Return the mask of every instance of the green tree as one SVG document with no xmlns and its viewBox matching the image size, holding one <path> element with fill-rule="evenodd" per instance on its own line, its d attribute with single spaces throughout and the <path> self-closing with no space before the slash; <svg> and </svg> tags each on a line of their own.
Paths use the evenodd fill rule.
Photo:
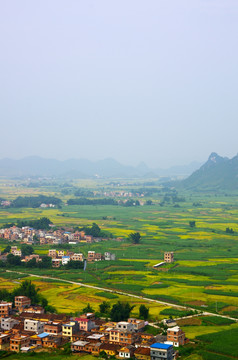
<svg viewBox="0 0 238 360">
<path fill-rule="evenodd" d="M 18 288 L 13 291 L 14 297 L 17 296 L 26 296 L 31 299 L 32 304 L 39 304 L 41 299 L 39 293 L 39 289 L 29 280 L 24 280 Z"/>
<path fill-rule="evenodd" d="M 33 254 L 34 250 L 32 246 L 27 244 L 23 244 L 21 247 L 22 256 L 25 256 Z"/>
<path fill-rule="evenodd" d="M 14 255 L 10 253 L 10 254 L 7 255 L 7 264 L 11 266 L 19 266 L 23 263 L 21 263 L 21 258 L 18 256 L 14 256 Z"/>
<path fill-rule="evenodd" d="M 70 268 L 77 269 L 83 269 L 84 265 L 84 262 L 82 261 L 78 261 L 70 260 L 65 266 L 66 269 L 72 269 Z"/>
<path fill-rule="evenodd" d="M 194 221 L 189 221 L 189 226 L 193 228 L 194 227 L 196 226 L 196 222 Z"/>
<path fill-rule="evenodd" d="M 4 250 L 3 249 L 3 254 L 10 253 L 11 249 L 11 246 L 9 245 L 8 244 Z"/>
<path fill-rule="evenodd" d="M 42 261 L 38 263 L 39 268 L 51 268 L 52 264 L 52 260 L 51 257 L 45 256 L 43 256 L 42 259 Z"/>
<path fill-rule="evenodd" d="M 99 237 L 100 235 L 100 227 L 95 223 L 93 223 L 91 230 L 91 235 L 94 237 Z"/>
<path fill-rule="evenodd" d="M 139 318 L 142 319 L 147 320 L 149 316 L 149 308 L 148 308 L 143 304 L 141 304 L 139 310 Z"/>
<path fill-rule="evenodd" d="M 94 313 L 94 310 L 89 303 L 88 303 L 86 307 L 82 310 L 84 314 L 85 313 Z"/>
<path fill-rule="evenodd" d="M 130 233 L 128 237 L 130 241 L 134 244 L 138 244 L 140 242 L 141 238 L 141 236 L 139 232 L 133 232 L 135 233 Z"/>
<path fill-rule="evenodd" d="M 29 268 L 35 268 L 37 265 L 36 259 L 34 258 L 32 259 L 27 262 L 26 263 L 26 267 Z"/>
<path fill-rule="evenodd" d="M 99 306 L 100 313 L 103 314 L 109 314 L 110 308 L 111 307 L 109 302 L 105 301 L 103 301 Z"/>
<path fill-rule="evenodd" d="M 127 320 L 130 316 L 130 314 L 134 306 L 129 306 L 131 305 L 127 302 L 128 303 L 123 303 L 119 301 L 115 304 L 114 304 L 110 312 L 110 316 L 112 321 L 118 322 L 119 321 L 123 321 Z"/>
</svg>

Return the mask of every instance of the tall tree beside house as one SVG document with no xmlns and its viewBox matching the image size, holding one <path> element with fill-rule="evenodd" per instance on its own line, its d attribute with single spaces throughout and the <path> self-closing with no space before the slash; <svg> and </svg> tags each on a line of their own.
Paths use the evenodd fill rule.
<svg viewBox="0 0 238 360">
<path fill-rule="evenodd" d="M 139 318 L 145 320 L 147 320 L 149 316 L 149 308 L 148 308 L 143 304 L 141 304 L 139 310 Z"/>
<path fill-rule="evenodd" d="M 100 313 L 105 315 L 109 314 L 110 308 L 111 306 L 109 302 L 105 301 L 103 301 L 99 306 Z"/>
<path fill-rule="evenodd" d="M 41 299 L 39 293 L 39 289 L 29 280 L 24 280 L 19 287 L 13 290 L 13 295 L 16 296 L 26 296 L 31 299 L 32 304 L 39 304 Z"/>
<path fill-rule="evenodd" d="M 84 314 L 85 313 L 94 313 L 94 310 L 89 303 L 88 303 L 86 307 L 82 310 Z"/>
<path fill-rule="evenodd" d="M 114 304 L 111 310 L 110 314 L 111 320 L 116 322 L 120 321 L 124 321 L 128 319 L 130 316 L 131 311 L 133 310 L 134 306 L 131 306 L 128 302 L 124 303 L 123 303 L 119 301 L 115 304 Z"/>
</svg>

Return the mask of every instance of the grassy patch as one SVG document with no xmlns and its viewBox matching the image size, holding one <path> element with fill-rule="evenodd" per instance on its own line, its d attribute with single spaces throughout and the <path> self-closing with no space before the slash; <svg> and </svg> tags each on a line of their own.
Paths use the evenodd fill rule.
<svg viewBox="0 0 238 360">
<path fill-rule="evenodd" d="M 217 354 L 223 354 L 225 355 L 237 357 L 237 344 L 238 332 L 238 328 L 234 329 L 219 332 L 215 333 L 198 336 L 197 339 L 205 343 L 206 350 L 213 352 Z"/>
<path fill-rule="evenodd" d="M 94 294 L 97 296 L 103 297 L 109 299 L 115 299 L 119 297 L 115 294 L 108 292 L 98 292 Z"/>
</svg>

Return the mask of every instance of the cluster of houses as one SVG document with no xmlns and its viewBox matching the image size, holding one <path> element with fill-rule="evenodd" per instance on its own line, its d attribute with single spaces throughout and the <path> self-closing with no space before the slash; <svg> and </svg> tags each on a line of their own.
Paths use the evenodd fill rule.
<svg viewBox="0 0 238 360">
<path fill-rule="evenodd" d="M 88 251 L 88 255 L 86 259 L 82 253 L 77 253 L 70 251 L 59 250 L 53 249 L 48 250 L 48 255 L 52 260 L 52 267 L 57 268 L 61 266 L 67 265 L 70 260 L 75 261 L 79 261 L 84 262 L 82 261 L 86 260 L 90 262 L 105 260 L 116 260 L 115 254 L 108 252 L 103 253 L 105 254 L 97 253 L 94 251 Z M 26 263 L 33 259 L 35 259 L 37 263 L 42 261 L 42 257 L 40 255 L 36 254 L 27 255 L 23 257 L 21 249 L 16 246 L 11 246 L 10 254 L 21 257 L 21 262 Z M 2 255 L 0 251 L 0 261 L 7 261 L 7 254 L 3 254 Z"/>
<path fill-rule="evenodd" d="M 67 265 L 70 260 L 75 261 L 79 261 L 84 262 L 82 261 L 87 260 L 89 262 L 99 261 L 104 260 L 116 260 L 115 254 L 108 252 L 103 253 L 105 254 L 97 253 L 94 251 L 88 251 L 88 255 L 86 259 L 83 254 L 84 253 L 76 253 L 69 251 L 65 252 L 64 250 L 60 250 L 58 251 L 54 249 L 50 249 L 48 255 L 48 256 L 52 258 L 52 267 L 59 267 L 62 265 Z"/>
<path fill-rule="evenodd" d="M 40 306 L 35 306 L 31 305 L 31 300 L 25 296 L 15 296 L 15 306 L 10 302 L 0 302 L 0 350 L 8 350 L 18 352 L 23 352 L 36 351 L 43 348 L 48 349 L 55 349 L 60 348 L 67 343 L 71 343 L 71 350 L 75 353 L 89 353 L 96 356 L 105 353 L 109 356 L 115 356 L 120 359 L 130 358 L 134 357 L 139 360 L 171 360 L 175 358 L 177 353 L 174 348 L 181 346 L 188 342 L 183 331 L 177 325 L 167 329 L 167 336 L 163 335 L 156 336 L 143 332 L 147 323 L 143 320 L 139 320 L 135 318 L 129 318 L 128 321 L 111 322 L 96 318 L 94 313 L 87 313 L 75 318 L 71 318 L 65 314 L 45 314 L 44 309 Z"/>
<path fill-rule="evenodd" d="M 120 190 L 116 191 L 94 191 L 94 196 L 97 196 L 102 197 L 100 196 L 109 197 L 114 197 L 112 198 L 120 197 L 118 198 L 124 197 L 128 198 L 135 197 L 144 197 L 144 193 L 138 192 L 131 192 Z"/>
<path fill-rule="evenodd" d="M 0 237 L 10 241 L 18 241 L 29 244 L 33 244 L 39 241 L 42 245 L 46 244 L 55 245 L 66 243 L 72 244 L 83 243 L 88 243 L 99 242 L 103 240 L 107 240 L 107 239 L 96 237 L 91 236 L 93 235 L 86 235 L 84 231 L 75 231 L 75 232 L 70 229 L 67 231 L 59 229 L 55 230 L 53 228 L 49 231 L 41 230 L 37 230 L 28 226 L 26 226 L 21 228 L 16 226 L 11 226 L 13 227 L 0 229 Z"/>
</svg>

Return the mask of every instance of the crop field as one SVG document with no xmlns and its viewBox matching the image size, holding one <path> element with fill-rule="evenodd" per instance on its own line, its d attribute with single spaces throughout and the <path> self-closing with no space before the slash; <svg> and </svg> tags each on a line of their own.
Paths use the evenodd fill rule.
<svg viewBox="0 0 238 360">
<path fill-rule="evenodd" d="M 158 186 L 159 192 L 142 200 L 153 200 L 152 205 L 126 207 L 107 205 L 66 205 L 67 199 L 75 197 L 71 194 L 62 192 L 63 184 L 34 188 L 26 187 L 24 183 L 16 185 L 16 180 L 6 181 L 2 179 L 0 183 L 0 197 L 11 200 L 19 196 L 45 195 L 59 197 L 63 202 L 62 207 L 53 209 L 0 207 L 0 225 L 21 220 L 30 220 L 48 217 L 54 225 L 72 227 L 91 226 L 94 221 L 104 230 L 108 231 L 116 238 L 92 244 L 81 243 L 71 246 L 72 251 L 81 252 L 86 256 L 89 250 L 103 253 L 109 251 L 116 254 L 116 261 L 104 261 L 88 264 L 85 272 L 81 270 L 44 269 L 15 269 L 28 273 L 51 276 L 60 279 L 76 281 L 133 294 L 174 304 L 191 307 L 200 311 L 207 311 L 238 318 L 238 194 L 212 193 L 194 193 L 182 192 L 177 195 L 185 199 L 181 202 L 163 201 L 167 191 Z M 61 312 L 75 313 L 83 308 L 89 301 L 96 309 L 103 300 L 113 303 L 119 300 L 127 300 L 136 305 L 133 311 L 133 316 L 138 315 L 138 307 L 143 301 L 116 294 L 81 287 L 67 283 L 45 281 L 35 278 L 37 284 L 46 298 Z M 225 323 L 214 320 L 195 324 L 181 324 L 189 338 L 194 339 L 199 335 L 236 329 L 237 323 Z M 115 190 L 104 180 L 77 180 L 71 186 L 95 190 Z M 5 273 L 3 268 L 0 274 L 2 280 L 1 287 L 13 287 L 23 276 Z M 169 306 L 149 303 L 151 320 L 159 320 L 168 315 L 162 313 Z M 172 265 L 166 265 L 154 270 L 153 265 L 163 261 L 163 251 L 174 251 L 175 261 Z M 141 188 L 144 184 L 138 180 L 136 184 L 132 179 L 125 185 L 118 186 L 118 190 L 123 189 L 129 190 Z M 139 231 L 142 237 L 139 244 L 132 244 L 128 239 L 128 234 Z M 41 255 L 49 253 L 50 245 L 34 245 L 35 252 Z M 0 239 L 0 251 L 6 247 L 7 242 Z M 206 348 L 203 353 L 195 356 L 206 360 Z M 232 228 L 234 232 L 228 232 L 227 228 Z M 189 224 L 195 220 L 195 227 Z M 230 354 L 223 354 L 224 358 Z"/>
</svg>

